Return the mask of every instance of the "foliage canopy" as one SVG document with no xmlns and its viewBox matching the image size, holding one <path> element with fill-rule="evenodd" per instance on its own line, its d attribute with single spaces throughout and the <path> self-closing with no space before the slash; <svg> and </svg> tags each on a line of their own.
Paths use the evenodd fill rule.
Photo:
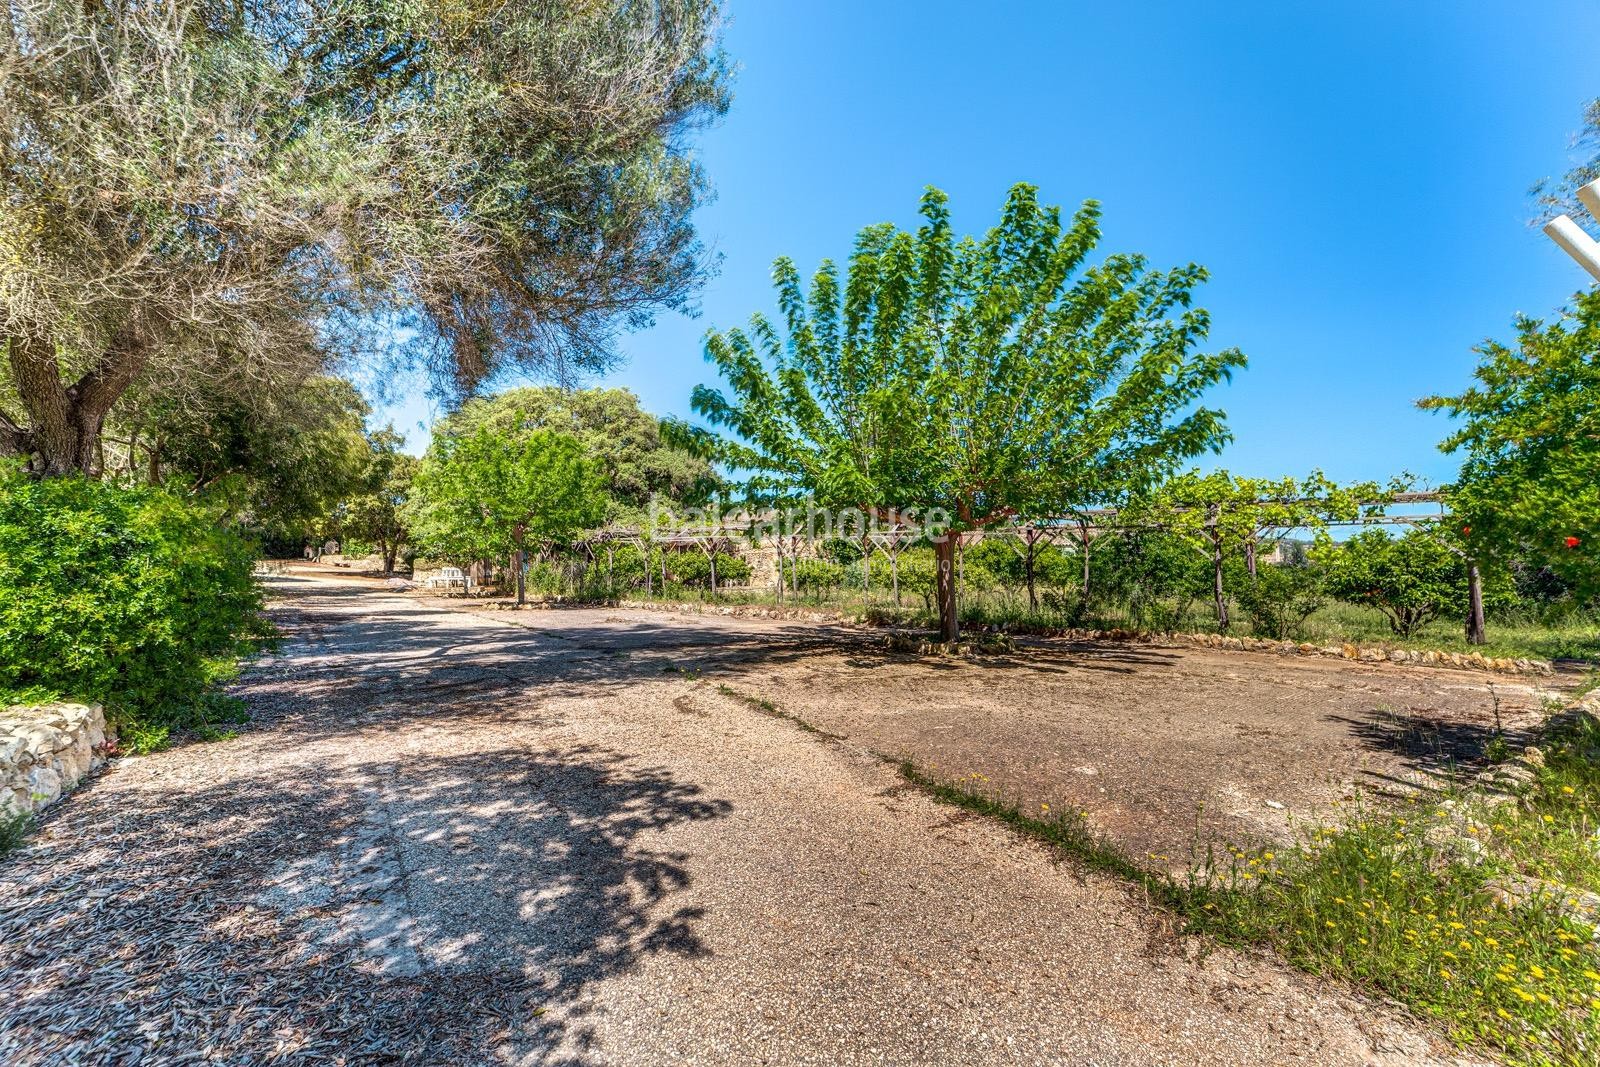
<svg viewBox="0 0 1600 1067">
<path fill-rule="evenodd" d="M 1091 200 L 1066 222 L 1058 208 L 1040 204 L 1034 186 L 1017 184 L 1007 198 L 999 224 L 981 238 L 955 238 L 945 195 L 931 187 L 922 198 L 923 225 L 913 233 L 885 223 L 859 233 L 842 287 L 836 266 L 825 260 L 806 289 L 792 261 L 781 257 L 773 267 L 784 333 L 762 314 L 748 328 L 709 333 L 705 349 L 732 391 L 700 386 L 691 397 L 695 411 L 728 433 L 720 457 L 743 475 L 752 501 L 773 502 L 809 497 L 826 508 L 855 507 L 880 517 L 939 508 L 958 533 L 1021 515 L 1047 514 L 1109 501 L 1157 481 L 1183 459 L 1218 447 L 1228 439 L 1222 412 L 1198 403 L 1204 392 L 1246 362 L 1236 349 L 1212 354 L 1195 351 L 1209 330 L 1209 315 L 1188 305 L 1206 271 L 1195 265 L 1155 271 L 1138 255 L 1111 255 L 1095 266 L 1084 266 L 1099 239 L 1099 207 Z M 940 600 L 946 638 L 954 637 L 954 585 Z"/>
<path fill-rule="evenodd" d="M 442 387 L 467 391 L 504 368 L 554 373 L 606 365 L 615 326 L 644 324 L 656 308 L 684 306 L 708 269 L 689 218 L 705 192 L 702 173 L 687 151 L 688 134 L 726 109 L 728 68 L 719 48 L 716 0 L 517 0 L 493 6 L 396 0 L 109 0 L 18 0 L 0 20 L 0 339 L 6 359 L 0 450 L 26 457 L 43 473 L 99 469 L 99 432 L 109 411 L 135 385 L 174 398 L 305 378 L 337 356 L 368 352 L 388 339 L 430 366 Z"/>
<path fill-rule="evenodd" d="M 1492 341 L 1481 346 L 1475 386 L 1456 396 L 1433 396 L 1422 401 L 1423 407 L 1445 411 L 1463 424 L 1440 445 L 1444 451 L 1464 455 L 1460 476 L 1447 495 L 1473 556 L 1508 566 L 1517 557 L 1551 569 L 1588 596 L 1600 591 L 1600 425 L 1600 291 L 1579 295 L 1572 310 L 1549 322 L 1520 317 L 1515 347 Z"/>
</svg>

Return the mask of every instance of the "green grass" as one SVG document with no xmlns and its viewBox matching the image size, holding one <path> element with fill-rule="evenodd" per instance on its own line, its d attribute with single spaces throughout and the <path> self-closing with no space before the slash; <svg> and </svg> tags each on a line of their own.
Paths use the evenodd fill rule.
<svg viewBox="0 0 1600 1067">
<path fill-rule="evenodd" d="M 1600 620 L 1585 614 L 1577 614 L 1546 624 L 1524 615 L 1489 619 L 1487 626 L 1488 645 L 1475 647 L 1466 642 L 1460 621 L 1434 619 L 1408 640 L 1393 635 L 1381 613 L 1372 608 L 1336 602 L 1327 605 L 1307 619 L 1305 639 L 1319 644 L 1347 640 L 1359 643 L 1380 643 L 1396 647 L 1462 652 L 1478 651 L 1489 657 L 1552 659 L 1577 659 L 1600 663 Z"/>
<path fill-rule="evenodd" d="M 1082 813 L 1023 810 L 989 790 L 984 780 L 941 781 L 906 763 L 902 775 L 940 800 L 999 819 L 1018 831 L 1059 848 L 1084 865 L 1135 882 L 1153 900 L 1182 915 L 1188 932 L 1207 935 L 1224 944 L 1269 946 L 1307 972 L 1340 979 L 1399 1000 L 1461 1044 L 1495 1050 L 1513 1064 L 1593 1065 L 1600 1045 L 1600 950 L 1587 927 L 1570 920 L 1547 898 L 1507 908 L 1490 892 L 1490 881 L 1514 873 L 1552 878 L 1579 888 L 1595 888 L 1598 862 L 1593 838 L 1600 799 L 1599 731 L 1590 725 L 1558 741 L 1524 808 L 1512 803 L 1492 808 L 1469 796 L 1383 808 L 1355 808 L 1337 827 L 1306 827 L 1291 845 L 1265 849 L 1206 848 L 1183 877 L 1144 867 L 1087 825 Z M 1485 858 L 1474 864 L 1442 845 L 1433 827 L 1456 820 L 1478 828 Z"/>
</svg>

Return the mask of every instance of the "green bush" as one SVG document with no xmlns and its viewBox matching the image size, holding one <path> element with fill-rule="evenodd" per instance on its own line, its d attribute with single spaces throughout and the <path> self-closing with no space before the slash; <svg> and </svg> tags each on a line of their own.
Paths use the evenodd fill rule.
<svg viewBox="0 0 1600 1067">
<path fill-rule="evenodd" d="M 668 555 L 667 568 L 674 579 L 684 585 L 709 586 L 711 570 L 711 559 L 703 552 L 696 550 Z M 737 585 L 746 582 L 751 574 L 750 564 L 741 557 L 718 551 L 715 555 L 716 578 L 719 587 L 730 584 Z"/>
<path fill-rule="evenodd" d="M 1303 634 L 1306 620 L 1326 603 L 1322 571 L 1314 565 L 1272 565 L 1262 564 L 1254 577 L 1245 574 L 1230 576 L 1232 587 L 1237 589 L 1238 600 L 1256 636 L 1277 640 L 1299 639 Z"/>
<path fill-rule="evenodd" d="M 1352 537 L 1341 545 L 1321 544 L 1313 553 L 1327 567 L 1329 592 L 1343 601 L 1375 607 L 1385 615 L 1394 634 L 1407 639 L 1434 617 L 1464 618 L 1468 607 L 1468 570 L 1464 555 L 1440 530 L 1414 528 L 1399 538 L 1380 530 L 1370 530 Z M 1482 576 L 1486 609 L 1497 610 L 1512 602 L 1514 595 L 1509 575 L 1487 570 Z"/>
<path fill-rule="evenodd" d="M 845 568 L 840 564 L 821 559 L 806 558 L 794 561 L 791 568 L 790 578 L 801 591 L 816 596 L 823 595 L 843 583 L 845 576 Z"/>
<path fill-rule="evenodd" d="M 254 554 L 245 540 L 218 525 L 210 512 L 165 491 L 121 488 L 80 477 L 36 480 L 9 466 L 0 468 L 0 693 L 47 692 L 104 702 L 120 718 L 147 725 L 206 717 L 205 689 L 244 651 L 246 640 L 267 633 L 260 612 L 263 597 L 252 576 Z"/>
</svg>

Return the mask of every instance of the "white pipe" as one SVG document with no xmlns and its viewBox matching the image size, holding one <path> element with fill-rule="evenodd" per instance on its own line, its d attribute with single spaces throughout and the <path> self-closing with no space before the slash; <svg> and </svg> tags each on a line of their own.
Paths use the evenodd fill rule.
<svg viewBox="0 0 1600 1067">
<path fill-rule="evenodd" d="M 1552 220 L 1544 226 L 1544 232 L 1590 274 L 1600 281 L 1600 245 L 1585 232 L 1566 214 Z"/>
<path fill-rule="evenodd" d="M 1600 179 L 1580 187 L 1576 196 L 1595 219 L 1600 220 Z"/>
</svg>

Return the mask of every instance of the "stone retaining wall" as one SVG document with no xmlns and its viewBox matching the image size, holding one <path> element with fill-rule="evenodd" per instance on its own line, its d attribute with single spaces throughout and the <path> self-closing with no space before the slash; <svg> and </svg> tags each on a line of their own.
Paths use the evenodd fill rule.
<svg viewBox="0 0 1600 1067">
<path fill-rule="evenodd" d="M 110 738 L 101 705 L 61 704 L 0 708 L 0 817 L 9 818 L 48 806 L 105 763 Z"/>
</svg>

